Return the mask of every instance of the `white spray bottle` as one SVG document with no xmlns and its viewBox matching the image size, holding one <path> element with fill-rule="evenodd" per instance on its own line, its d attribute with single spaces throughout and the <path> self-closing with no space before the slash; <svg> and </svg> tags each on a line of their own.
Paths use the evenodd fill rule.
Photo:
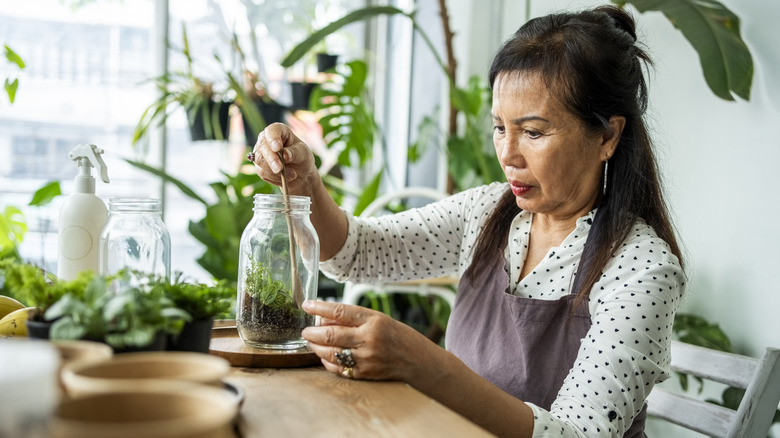
<svg viewBox="0 0 780 438">
<path fill-rule="evenodd" d="M 75 191 L 66 200 L 60 209 L 58 227 L 59 235 L 57 275 L 60 280 L 74 280 L 81 271 L 90 270 L 98 274 L 98 260 L 99 236 L 108 216 L 106 203 L 95 195 L 95 179 L 91 174 L 92 166 L 97 169 L 101 179 L 105 184 L 109 182 L 106 166 L 101 157 L 103 150 L 94 145 L 88 144 L 80 144 L 70 151 L 68 157 L 77 164 L 79 171 L 75 179 Z"/>
</svg>

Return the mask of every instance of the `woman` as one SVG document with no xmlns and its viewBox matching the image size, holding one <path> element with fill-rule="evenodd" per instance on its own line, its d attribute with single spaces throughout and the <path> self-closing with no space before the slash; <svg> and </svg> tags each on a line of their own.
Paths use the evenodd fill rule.
<svg viewBox="0 0 780 438">
<path fill-rule="evenodd" d="M 333 303 L 307 301 L 303 309 L 324 319 L 324 326 L 307 328 L 303 334 L 328 370 L 352 379 L 402 380 L 494 433 L 504 436 L 644 436 L 645 399 L 654 385 L 668 378 L 671 325 L 685 286 L 680 252 L 662 197 L 651 144 L 642 118 L 647 100 L 642 64 L 650 61 L 637 45 L 634 20 L 615 7 L 600 7 L 586 12 L 556 14 L 528 21 L 498 52 L 488 74 L 493 93 L 494 146 L 508 181 L 465 191 L 442 201 L 396 215 L 370 219 L 347 217 L 327 194 L 308 149 L 285 125 L 271 125 L 261 134 L 255 147 L 257 172 L 265 180 L 279 185 L 279 151 L 285 159 L 290 192 L 312 197 L 312 220 L 321 238 L 321 270 L 339 279 L 396 281 L 458 273 L 462 277 L 447 332 L 445 351 L 410 328 L 370 309 Z"/>
</svg>

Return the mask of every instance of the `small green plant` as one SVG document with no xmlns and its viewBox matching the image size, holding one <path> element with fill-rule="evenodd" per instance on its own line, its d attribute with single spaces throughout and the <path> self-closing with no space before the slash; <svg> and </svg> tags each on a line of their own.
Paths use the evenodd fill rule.
<svg viewBox="0 0 780 438">
<path fill-rule="evenodd" d="M 0 287 L 0 293 L 14 298 L 28 306 L 37 308 L 37 312 L 31 315 L 32 320 L 43 321 L 45 312 L 55 303 L 67 294 L 76 297 L 82 297 L 88 285 L 94 277 L 94 273 L 90 271 L 81 272 L 76 279 L 69 281 L 58 281 L 55 276 L 34 265 L 18 260 L 9 258 L 0 261 L 0 272 L 3 278 L 3 283 Z"/>
<path fill-rule="evenodd" d="M 285 286 L 283 282 L 279 280 L 273 280 L 267 267 L 259 262 L 255 262 L 250 257 L 250 264 L 246 271 L 245 291 L 251 297 L 255 299 L 265 306 L 276 309 L 291 308 L 296 307 L 292 294 Z"/>
<path fill-rule="evenodd" d="M 181 273 L 177 273 L 174 277 L 173 281 L 169 283 L 158 278 L 151 278 L 150 287 L 162 289 L 164 295 L 171 299 L 176 307 L 183 310 L 192 316 L 193 321 L 203 320 L 213 318 L 225 319 L 234 317 L 233 306 L 235 302 L 236 292 L 234 284 L 226 280 L 221 280 L 212 285 L 188 282 Z"/>
<path fill-rule="evenodd" d="M 66 294 L 46 311 L 45 316 L 46 320 L 54 320 L 51 330 L 51 339 L 84 339 L 102 341 L 117 349 L 149 346 L 161 334 L 178 334 L 185 323 L 193 318 L 185 311 L 176 307 L 172 299 L 166 296 L 164 288 L 148 285 L 134 285 L 131 273 L 121 272 L 114 277 L 95 277 L 89 283 L 80 297 L 71 293 Z"/>
</svg>

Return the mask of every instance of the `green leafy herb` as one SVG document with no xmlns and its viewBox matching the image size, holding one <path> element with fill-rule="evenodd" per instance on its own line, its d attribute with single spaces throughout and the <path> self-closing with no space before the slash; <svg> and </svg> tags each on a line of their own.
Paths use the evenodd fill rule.
<svg viewBox="0 0 780 438">
<path fill-rule="evenodd" d="M 184 277 L 182 273 L 178 273 L 170 283 L 159 278 L 148 277 L 150 288 L 161 290 L 165 297 L 170 298 L 175 306 L 191 315 L 193 320 L 203 320 L 211 318 L 227 318 L 233 315 L 232 309 L 236 296 L 236 290 L 234 284 L 225 280 L 221 280 L 210 286 L 205 284 L 188 282 Z"/>
<path fill-rule="evenodd" d="M 165 290 L 150 283 L 133 286 L 133 279 L 140 278 L 134 274 L 121 272 L 115 278 L 96 277 L 87 285 L 81 297 L 69 292 L 50 307 L 45 314 L 46 320 L 55 320 L 51 329 L 51 338 L 55 340 L 64 339 L 85 339 L 103 341 L 115 348 L 142 347 L 151 344 L 159 333 L 179 334 L 185 322 L 193 319 L 187 312 L 176 307 L 172 299 L 165 295 Z M 110 289 L 109 284 L 117 290 Z"/>
<path fill-rule="evenodd" d="M 0 271 L 4 279 L 3 288 L 3 293 L 16 299 L 30 307 L 36 307 L 39 311 L 38 315 L 44 315 L 48 308 L 67 294 L 77 297 L 81 297 L 94 276 L 94 272 L 88 271 L 80 272 L 76 279 L 69 281 L 57 281 L 55 276 L 34 265 L 11 259 L 0 260 Z M 36 315 L 34 319 L 41 319 Z"/>
<path fill-rule="evenodd" d="M 257 300 L 264 305 L 273 308 L 295 308 L 296 306 L 291 293 L 280 280 L 273 280 L 267 267 L 261 263 L 253 261 L 250 256 L 250 264 L 246 271 L 245 288 L 245 292 Z"/>
</svg>

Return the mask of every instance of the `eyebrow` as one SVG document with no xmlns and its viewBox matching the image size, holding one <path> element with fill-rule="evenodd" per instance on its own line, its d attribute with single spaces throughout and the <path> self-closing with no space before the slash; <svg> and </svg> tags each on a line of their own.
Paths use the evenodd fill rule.
<svg viewBox="0 0 780 438">
<path fill-rule="evenodd" d="M 512 124 L 517 125 L 519 125 L 527 121 L 535 120 L 537 121 L 541 121 L 547 123 L 551 123 L 547 119 L 537 116 L 526 116 L 518 118 L 511 120 Z M 491 113 L 491 115 L 494 120 L 498 120 L 500 118 L 495 115 L 496 114 Z"/>
</svg>

